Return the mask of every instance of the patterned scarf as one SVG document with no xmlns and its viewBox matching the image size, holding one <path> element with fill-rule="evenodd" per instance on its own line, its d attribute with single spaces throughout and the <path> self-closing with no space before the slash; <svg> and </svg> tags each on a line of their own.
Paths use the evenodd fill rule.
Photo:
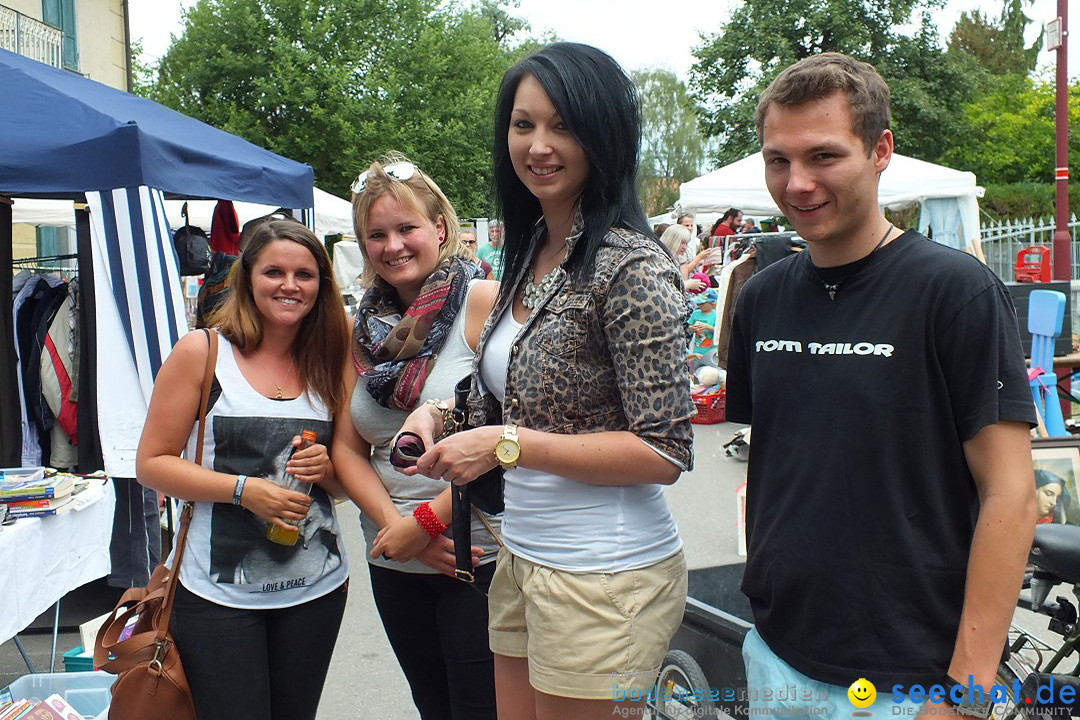
<svg viewBox="0 0 1080 720">
<path fill-rule="evenodd" d="M 456 317 L 462 309 L 470 280 L 482 278 L 482 272 L 478 266 L 459 257 L 452 257 L 440 264 L 425 282 L 418 296 L 402 317 L 395 289 L 379 276 L 364 295 L 358 308 L 353 334 L 353 356 L 355 368 L 365 381 L 368 392 L 381 406 L 408 411 L 415 407 L 427 377 Z"/>
</svg>

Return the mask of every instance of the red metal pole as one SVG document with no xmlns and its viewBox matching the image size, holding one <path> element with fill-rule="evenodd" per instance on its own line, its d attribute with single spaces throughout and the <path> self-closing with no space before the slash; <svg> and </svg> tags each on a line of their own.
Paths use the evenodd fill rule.
<svg viewBox="0 0 1080 720">
<path fill-rule="evenodd" d="M 1067 0 L 1057 0 L 1057 10 L 1061 25 L 1061 38 L 1057 53 L 1056 76 L 1056 164 L 1055 173 L 1056 195 L 1056 227 L 1053 240 L 1053 274 L 1054 280 L 1072 280 L 1071 239 L 1068 226 L 1069 217 L 1068 206 L 1068 80 L 1067 75 L 1068 5 Z"/>
</svg>

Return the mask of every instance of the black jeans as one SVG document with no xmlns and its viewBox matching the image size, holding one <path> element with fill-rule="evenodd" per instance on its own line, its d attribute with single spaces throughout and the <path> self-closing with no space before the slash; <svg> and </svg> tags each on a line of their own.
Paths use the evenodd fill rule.
<svg viewBox="0 0 1080 720">
<path fill-rule="evenodd" d="M 348 588 L 347 580 L 342 586 L 322 597 L 293 607 L 267 610 L 248 610 L 225 607 L 196 596 L 181 585 L 177 588 L 170 625 L 193 696 L 199 720 L 314 720 L 345 607 Z"/>
<path fill-rule="evenodd" d="M 411 689 L 413 700 L 423 720 L 483 720 L 496 718 L 493 658 L 488 641 L 487 625 L 488 615 L 486 594 L 494 572 L 495 563 L 491 562 L 477 568 L 475 587 L 456 579 L 439 574 L 406 573 L 369 564 L 373 596 L 388 638 Z"/>
</svg>

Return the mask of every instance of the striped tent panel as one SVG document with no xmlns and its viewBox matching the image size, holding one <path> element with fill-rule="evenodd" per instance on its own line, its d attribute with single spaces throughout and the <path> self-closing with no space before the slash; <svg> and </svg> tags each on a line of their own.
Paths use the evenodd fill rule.
<svg viewBox="0 0 1080 720">
<path fill-rule="evenodd" d="M 164 210 L 164 200 L 162 192 L 143 186 L 86 193 L 91 215 L 91 234 L 94 257 L 96 297 L 100 312 L 102 303 L 109 302 L 115 306 L 126 347 L 136 369 L 144 403 L 148 403 L 158 370 L 176 342 L 187 330 L 178 264 Z M 99 358 L 104 349 L 99 346 Z"/>
</svg>

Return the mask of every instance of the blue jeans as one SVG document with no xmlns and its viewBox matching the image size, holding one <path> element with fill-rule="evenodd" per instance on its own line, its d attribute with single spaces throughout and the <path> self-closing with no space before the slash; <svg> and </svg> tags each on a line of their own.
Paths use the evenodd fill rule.
<svg viewBox="0 0 1080 720">
<path fill-rule="evenodd" d="M 798 718 L 805 720 L 812 718 L 873 717 L 879 720 L 914 718 L 922 707 L 922 703 L 915 703 L 906 699 L 900 703 L 894 702 L 889 688 L 877 688 L 877 700 L 868 708 L 856 708 L 848 698 L 848 688 L 817 681 L 801 673 L 789 665 L 771 650 L 754 628 L 745 637 L 742 650 L 746 669 L 750 716 L 764 718 Z M 859 678 L 852 677 L 853 683 Z"/>
</svg>

